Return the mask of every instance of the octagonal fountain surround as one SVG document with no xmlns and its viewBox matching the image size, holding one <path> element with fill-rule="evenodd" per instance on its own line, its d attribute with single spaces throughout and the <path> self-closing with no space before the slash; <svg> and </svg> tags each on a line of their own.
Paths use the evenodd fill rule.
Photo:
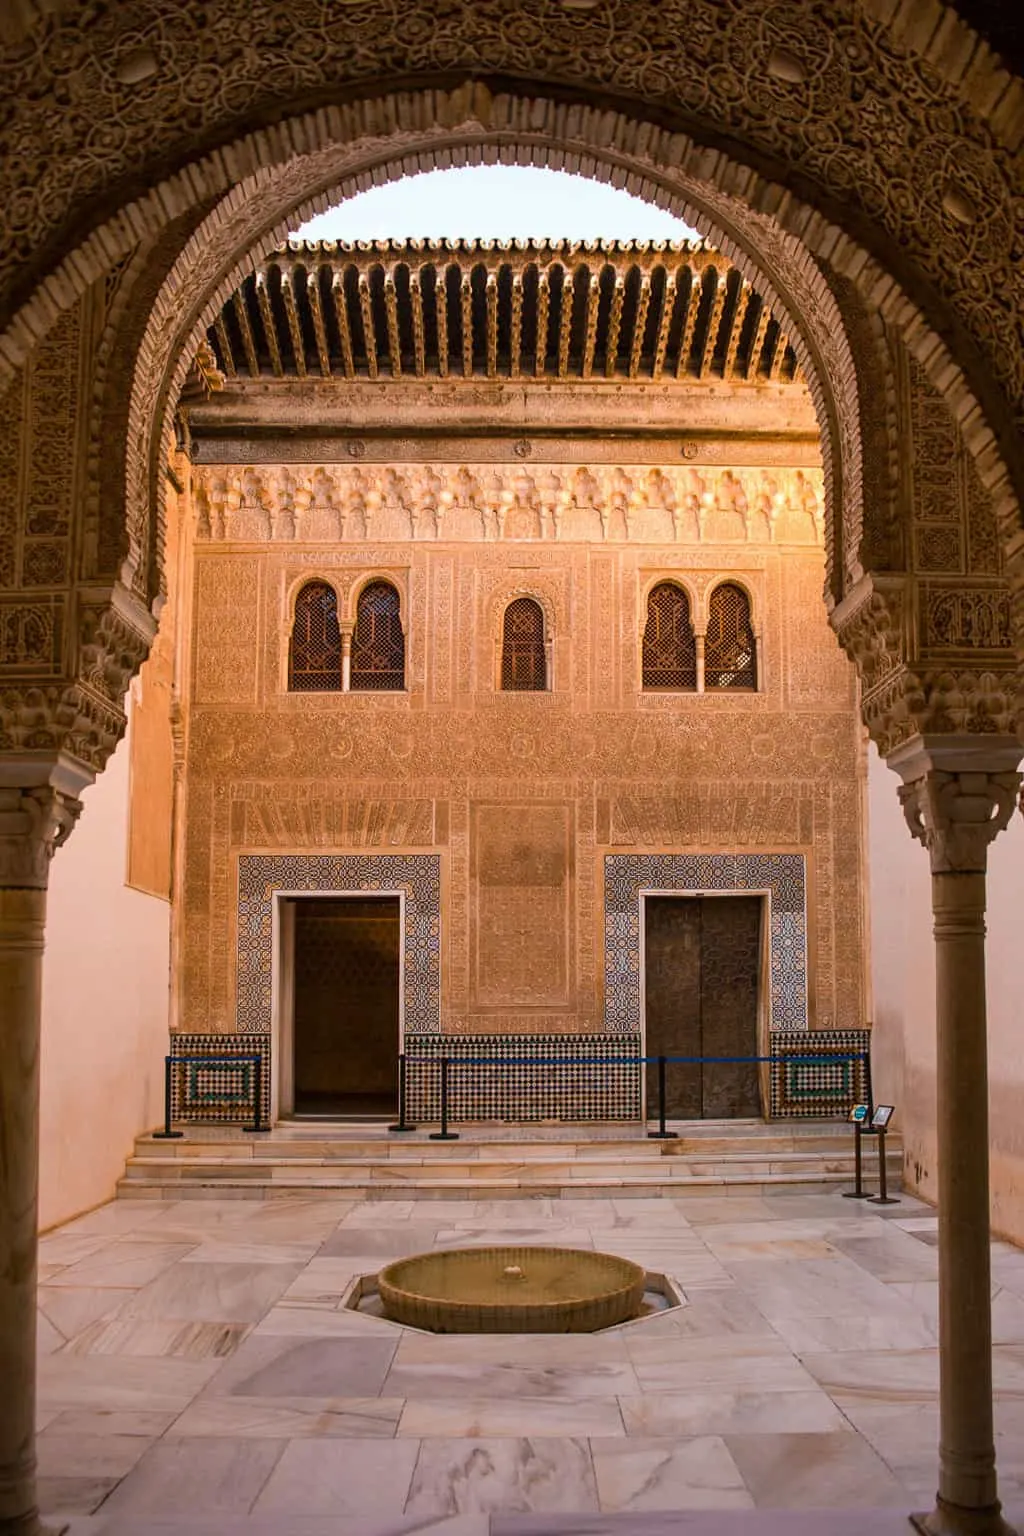
<svg viewBox="0 0 1024 1536">
<path fill-rule="evenodd" d="M 376 1281 L 384 1316 L 394 1322 L 438 1333 L 590 1333 L 634 1319 L 641 1314 L 648 1280 L 644 1269 L 626 1258 L 585 1250 L 539 1246 L 486 1246 L 421 1254 L 396 1261 L 381 1271 Z"/>
</svg>

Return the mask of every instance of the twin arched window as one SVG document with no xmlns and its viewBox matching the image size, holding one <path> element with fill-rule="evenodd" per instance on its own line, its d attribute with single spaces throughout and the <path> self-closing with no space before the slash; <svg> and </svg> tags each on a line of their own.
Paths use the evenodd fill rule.
<svg viewBox="0 0 1024 1536">
<path fill-rule="evenodd" d="M 366 586 L 359 595 L 355 627 L 352 638 L 351 665 L 351 689 L 356 690 L 400 690 L 404 688 L 404 636 L 401 625 L 400 602 L 398 592 L 389 582 L 377 581 Z"/>
<path fill-rule="evenodd" d="M 376 580 L 364 587 L 358 598 L 355 625 L 350 636 L 341 634 L 335 590 L 326 582 L 313 581 L 303 585 L 296 600 L 290 649 L 288 686 L 290 691 L 401 690 L 405 687 L 404 672 L 405 651 L 398 591 L 388 582 Z"/>
<path fill-rule="evenodd" d="M 504 611 L 501 660 L 501 691 L 546 691 L 548 684 L 543 612 L 536 600 L 523 596 L 511 602 Z"/>
<path fill-rule="evenodd" d="M 705 688 L 757 690 L 756 646 L 751 619 L 749 597 L 738 584 L 726 582 L 716 587 L 711 596 L 708 627 L 705 645 Z"/>
<path fill-rule="evenodd" d="M 707 629 L 702 656 L 693 627 L 688 594 L 673 582 L 661 582 L 649 593 L 642 647 L 642 689 L 649 691 L 696 691 L 729 689 L 757 691 L 756 647 L 748 595 L 736 582 L 720 583 L 711 594 Z"/>
<path fill-rule="evenodd" d="M 325 582 L 314 581 L 306 584 L 300 591 L 296 600 L 289 661 L 289 691 L 339 691 L 342 686 L 342 643 L 337 611 L 337 598 L 334 589 Z"/>
</svg>

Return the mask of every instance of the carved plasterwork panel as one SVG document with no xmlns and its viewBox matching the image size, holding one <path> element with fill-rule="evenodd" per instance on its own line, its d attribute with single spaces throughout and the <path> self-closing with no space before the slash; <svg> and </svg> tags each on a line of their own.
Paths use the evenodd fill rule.
<svg viewBox="0 0 1024 1536">
<path fill-rule="evenodd" d="M 601 1027 L 605 968 L 599 875 L 603 853 L 794 850 L 811 859 L 807 932 L 812 1020 L 863 1024 L 858 726 L 848 670 L 824 617 L 822 546 L 685 543 L 493 539 L 298 543 L 269 534 L 262 544 L 207 540 L 196 548 L 191 648 L 212 650 L 188 711 L 180 1017 L 210 1030 L 234 1028 L 232 857 L 260 853 L 278 857 L 443 851 L 441 1022 L 452 1033 L 584 1034 Z M 284 695 L 276 668 L 289 589 L 307 572 L 333 581 L 346 602 L 368 571 L 406 571 L 409 650 L 419 669 L 403 696 Z M 660 571 L 682 573 L 702 601 L 717 581 L 735 576 L 753 585 L 763 648 L 764 692 L 649 701 L 633 665 L 643 622 L 643 581 Z M 556 644 L 555 693 L 519 696 L 496 691 L 493 664 L 503 602 L 525 590 L 542 601 Z M 562 871 L 546 885 L 510 882 L 516 860 L 500 840 L 524 847 L 537 868 Z M 496 936 L 511 934 L 524 954 L 495 951 Z M 480 881 L 480 861 L 509 879 Z M 799 697 L 800 730 L 793 730 L 793 692 Z M 832 784 L 848 787 L 848 798 L 833 798 Z"/>
</svg>

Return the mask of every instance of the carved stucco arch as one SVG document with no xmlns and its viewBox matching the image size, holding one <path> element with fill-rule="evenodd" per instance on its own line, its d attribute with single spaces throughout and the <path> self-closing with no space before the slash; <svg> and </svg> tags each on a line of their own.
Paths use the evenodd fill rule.
<svg viewBox="0 0 1024 1536">
<path fill-rule="evenodd" d="M 562 166 L 604 180 L 627 184 L 634 194 L 667 207 L 706 233 L 768 301 L 788 330 L 813 398 L 821 431 L 828 523 L 838 536 L 828 546 L 842 546 L 841 528 L 861 526 L 862 453 L 856 368 L 845 342 L 844 320 L 823 276 L 805 248 L 709 184 L 697 184 L 655 160 L 650 147 L 651 126 L 621 118 L 610 135 L 608 114 L 593 113 L 577 126 L 574 142 L 565 144 L 556 103 L 534 101 L 517 105 L 532 108 L 533 131 L 520 138 L 496 135 L 476 120 L 452 135 L 441 114 L 408 148 L 409 132 L 333 146 L 289 161 L 235 188 L 190 237 L 159 294 L 138 355 L 128 421 L 127 518 L 129 543 L 124 577 L 144 599 L 153 599 L 158 578 L 162 487 L 161 468 L 172 445 L 172 407 L 185 380 L 192 352 L 217 312 L 258 258 L 279 244 L 295 222 L 355 192 L 371 178 L 378 183 L 436 165 L 501 161 Z M 609 138 L 619 145 L 644 145 L 643 154 L 608 149 Z M 844 586 L 838 562 L 831 593 L 836 600 Z M 119 489 L 112 484 L 102 499 L 113 510 Z M 147 525 L 156 510 L 156 541 L 150 538 Z M 867 389 L 883 388 L 878 378 Z M 849 567 L 857 572 L 855 551 Z"/>
<path fill-rule="evenodd" d="M 344 613 L 339 615 L 347 622 L 356 623 L 359 598 L 368 587 L 375 584 L 387 585 L 395 591 L 399 601 L 399 622 L 407 646 L 410 638 L 410 597 L 407 572 L 393 567 L 374 566 L 362 569 L 354 576 L 349 585 L 344 604 Z"/>
<path fill-rule="evenodd" d="M 766 213 L 839 271 L 867 275 L 884 309 L 925 353 L 948 336 L 1022 485 L 1024 472 L 1012 422 L 1024 419 L 1024 343 L 1014 322 L 1024 282 L 1012 241 L 1024 112 L 1024 90 L 948 4 L 896 6 L 889 0 L 837 0 L 825 9 L 803 0 L 605 0 L 584 10 L 566 0 L 456 0 L 440 14 L 425 0 L 337 4 L 332 0 L 221 0 L 214 12 L 176 0 L 145 0 L 100 11 L 63 0 L 16 11 L 3 28 L 0 58 L 9 80 L 11 153 L 0 171 L 0 318 L 11 323 L 0 341 L 0 368 L 18 362 L 61 309 L 138 244 L 193 207 L 279 159 L 346 134 L 346 121 L 359 97 L 391 80 L 427 85 L 442 110 L 459 95 L 503 103 L 478 82 L 556 97 L 563 127 L 571 128 L 596 102 L 610 126 L 620 105 L 657 123 L 650 136 L 671 140 L 682 168 Z M 942 380 L 959 419 L 970 416 L 971 400 L 956 366 Z M 387 97 L 375 115 L 377 129 L 394 126 Z M 986 431 L 979 412 L 968 429 Z"/>
<path fill-rule="evenodd" d="M 689 573 L 673 569 L 648 574 L 640 584 L 638 592 L 637 631 L 638 644 L 642 644 L 643 636 L 649 615 L 650 598 L 654 591 L 663 586 L 673 586 L 680 590 L 686 598 L 689 606 L 689 619 L 691 627 L 698 634 L 702 616 L 699 590 Z"/>
</svg>

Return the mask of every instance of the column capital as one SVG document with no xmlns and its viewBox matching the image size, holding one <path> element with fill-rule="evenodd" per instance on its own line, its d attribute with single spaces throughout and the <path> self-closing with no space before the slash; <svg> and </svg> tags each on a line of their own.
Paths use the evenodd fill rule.
<svg viewBox="0 0 1024 1536">
<path fill-rule="evenodd" d="M 81 811 L 80 792 L 94 780 L 92 772 L 62 754 L 13 754 L 0 757 L 0 888 L 46 889 L 50 862 L 56 849 L 66 841 Z"/>
<path fill-rule="evenodd" d="M 985 873 L 989 843 L 1007 826 L 1015 808 L 1022 777 L 1017 770 L 1024 748 L 1015 737 L 989 736 L 916 737 L 888 756 L 887 762 L 902 778 L 899 797 L 910 832 L 929 850 L 932 873 Z"/>
</svg>

